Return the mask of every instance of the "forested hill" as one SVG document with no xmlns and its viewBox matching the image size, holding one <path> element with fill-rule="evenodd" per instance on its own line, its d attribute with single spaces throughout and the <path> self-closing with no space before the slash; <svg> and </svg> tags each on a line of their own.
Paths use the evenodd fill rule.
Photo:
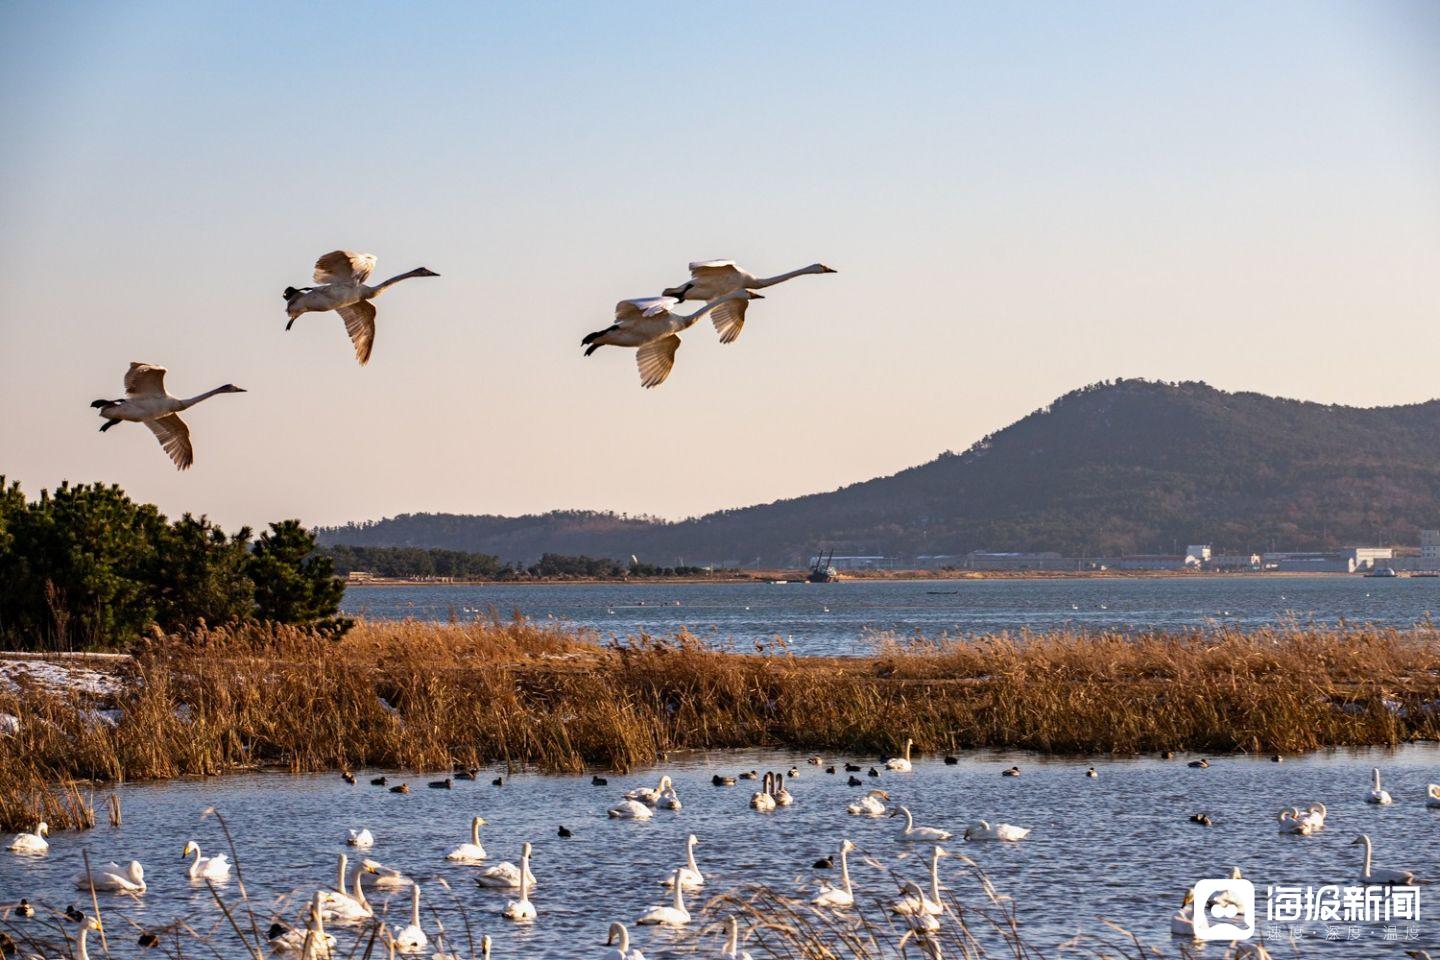
<svg viewBox="0 0 1440 960">
<path fill-rule="evenodd" d="M 1219 391 L 1202 383 L 1169 384 L 1128 380 L 1082 387 L 958 454 L 945 454 L 924 465 L 838 490 L 671 523 L 592 512 L 569 512 L 517 518 L 416 514 L 318 531 L 321 544 L 428 546 L 484 552 L 515 560 L 531 560 L 546 552 L 625 558 L 634 553 L 646 562 L 798 562 L 820 545 L 844 553 L 897 555 L 958 554 L 973 550 L 1055 550 L 1069 555 L 1172 551 L 1198 541 L 1229 549 L 1309 549 L 1388 540 L 1414 543 L 1417 528 L 1440 526 L 1440 401 L 1400 407 L 1362 409 Z"/>
</svg>

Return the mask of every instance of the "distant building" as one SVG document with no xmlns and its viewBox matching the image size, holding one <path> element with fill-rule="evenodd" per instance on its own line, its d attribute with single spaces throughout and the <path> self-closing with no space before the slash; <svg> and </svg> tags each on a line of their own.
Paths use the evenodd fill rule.
<svg viewBox="0 0 1440 960">
<path fill-rule="evenodd" d="M 829 557 L 829 565 L 837 570 L 884 569 L 894 569 L 900 566 L 899 559 L 876 555 L 865 556 L 837 556 Z M 811 556 L 808 562 L 809 566 L 814 567 L 826 559 L 825 557 Z"/>
<path fill-rule="evenodd" d="M 1107 569 L 1115 570 L 1183 570 L 1187 565 L 1187 558 L 1180 555 L 1152 554 L 1131 554 L 1101 561 Z"/>
<path fill-rule="evenodd" d="M 1211 546 L 1207 544 L 1187 546 L 1184 564 L 1188 567 L 1204 567 L 1211 559 Z"/>
<path fill-rule="evenodd" d="M 1286 551 L 1265 553 L 1263 560 L 1264 568 L 1280 572 L 1349 573 L 1373 570 L 1377 561 L 1391 561 L 1394 551 L 1390 548 L 1353 547 L 1338 551 Z"/>
<path fill-rule="evenodd" d="M 1247 554 L 1216 554 L 1212 555 L 1207 565 L 1210 569 L 1219 570 L 1260 570 L 1263 562 L 1261 555 L 1257 553 L 1249 553 Z"/>
<path fill-rule="evenodd" d="M 1428 530 L 1420 532 L 1420 556 L 1422 560 L 1440 563 L 1440 530 Z"/>
<path fill-rule="evenodd" d="M 1055 552 L 1038 552 L 1032 553 L 1014 552 L 973 551 L 965 556 L 965 567 L 974 570 L 1003 571 L 1056 571 L 1071 570 L 1075 568 L 1076 561 L 1068 560 Z"/>
</svg>

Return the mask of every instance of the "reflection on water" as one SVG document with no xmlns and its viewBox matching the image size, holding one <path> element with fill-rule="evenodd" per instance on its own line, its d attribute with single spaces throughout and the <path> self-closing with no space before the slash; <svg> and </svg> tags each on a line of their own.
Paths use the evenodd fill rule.
<svg viewBox="0 0 1440 960">
<path fill-rule="evenodd" d="M 929 847 L 896 842 L 897 820 L 848 817 L 845 805 L 877 784 L 914 811 L 917 822 L 955 831 L 947 848 L 976 858 L 1002 892 L 1015 896 L 1027 940 L 1049 948 L 1109 917 L 1170 952 L 1168 921 L 1190 883 L 1240 867 L 1257 884 L 1351 884 L 1359 878 L 1360 849 L 1349 844 L 1362 831 L 1374 838 L 1376 863 L 1440 877 L 1440 811 L 1424 808 L 1426 782 L 1440 781 L 1440 746 L 1426 745 L 1386 751 L 1335 752 L 1285 760 L 1220 758 L 1204 771 L 1187 768 L 1185 759 L 1051 760 L 1016 754 L 966 755 L 955 767 L 921 757 L 909 774 L 888 773 L 849 788 L 844 771 L 830 777 L 795 753 L 688 754 L 665 763 L 684 804 L 681 812 L 658 811 L 650 823 L 611 821 L 604 812 L 627 788 L 653 786 L 660 770 L 609 776 L 608 786 L 592 786 L 589 778 L 518 774 L 496 788 L 488 774 L 447 791 L 425 789 L 423 776 L 390 775 L 415 787 L 408 796 L 331 775 L 297 776 L 270 773 L 122 788 L 124 826 L 53 837 L 51 854 L 38 860 L 0 852 L 0 901 L 26 896 L 56 909 L 82 899 L 69 882 L 81 868 L 81 848 L 95 861 L 141 859 L 151 890 L 138 902 L 105 896 L 112 950 L 121 956 L 137 953 L 121 913 L 148 927 L 193 914 L 236 956 L 234 939 L 218 927 L 206 892 L 185 878 L 184 843 L 195 838 L 207 854 L 225 849 L 218 823 L 201 812 L 212 805 L 227 815 L 251 894 L 264 900 L 329 884 L 348 828 L 366 826 L 378 839 L 369 856 L 424 880 L 427 927 L 432 906 L 463 944 L 462 912 L 494 939 L 496 958 L 597 956 L 610 919 L 632 921 L 649 906 L 667 901 L 660 879 L 681 862 L 687 833 L 701 837 L 697 857 L 707 880 L 705 896 L 755 880 L 793 891 L 835 877 L 810 867 L 848 836 L 861 848 L 851 865 L 861 901 L 890 900 L 895 886 L 864 860 L 867 854 L 918 880 L 926 877 Z M 446 863 L 443 854 L 468 838 L 468 820 L 477 813 L 489 821 L 481 836 L 492 860 L 518 860 L 520 843 L 533 842 L 538 924 L 520 929 L 498 918 L 509 893 L 479 889 L 471 880 L 480 867 Z M 797 802 L 773 815 L 758 815 L 746 807 L 753 783 L 715 788 L 711 774 L 792 767 L 801 775 L 789 784 Z M 1440 946 L 1440 923 L 1425 919 L 1420 943 L 1384 943 L 1379 929 L 1366 929 L 1361 944 L 1307 939 L 1301 952 L 1313 957 L 1402 956 L 1401 947 Z M 1282 804 L 1327 803 L 1328 827 L 1313 837 L 1280 836 L 1274 819 Z M 968 822 L 982 818 L 1031 827 L 1031 836 L 1019 844 L 966 843 L 957 836 Z M 675 956 L 688 935 L 652 929 L 633 931 L 647 957 Z M 979 893 L 958 864 L 942 860 L 942 872 L 961 901 L 978 902 Z M 1367 804 L 1370 767 L 1379 765 L 1396 803 L 1388 808 Z M 375 898 L 403 926 L 409 896 L 380 893 Z M 1202 809 L 1214 819 L 1209 829 L 1187 821 Z M 999 775 L 1014 763 L 1023 769 L 1018 779 Z M 1434 907 L 1422 892 L 1422 913 L 1433 916 Z M 454 900 L 434 880 L 447 880 Z M 1197 955 L 1219 956 L 1213 945 Z M 574 837 L 556 835 L 563 823 Z M 1093 763 L 1100 777 L 1083 775 Z"/>
<path fill-rule="evenodd" d="M 1287 622 L 1331 624 L 1352 621 L 1384 626 L 1411 626 L 1440 609 L 1440 579 L 1374 579 L 1340 576 L 1233 576 L 1044 580 L 910 581 L 847 581 L 836 584 L 582 584 L 348 587 L 344 603 L 345 612 L 383 619 L 409 618 L 442 620 L 519 612 L 540 620 L 551 618 L 623 636 L 644 632 L 666 636 L 684 627 L 715 643 L 732 643 L 742 649 L 782 637 L 798 654 L 853 654 L 867 652 L 866 636 L 878 631 L 934 637 L 944 634 L 1031 630 L 1189 628 L 1217 625 L 1247 630 Z"/>
</svg>

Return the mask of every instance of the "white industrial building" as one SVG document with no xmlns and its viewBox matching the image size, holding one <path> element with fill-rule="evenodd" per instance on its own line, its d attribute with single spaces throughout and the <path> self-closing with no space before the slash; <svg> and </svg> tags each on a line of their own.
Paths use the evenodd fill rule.
<svg viewBox="0 0 1440 960">
<path fill-rule="evenodd" d="M 1425 530 L 1420 533 L 1420 556 L 1422 560 L 1440 563 L 1440 530 Z"/>
</svg>

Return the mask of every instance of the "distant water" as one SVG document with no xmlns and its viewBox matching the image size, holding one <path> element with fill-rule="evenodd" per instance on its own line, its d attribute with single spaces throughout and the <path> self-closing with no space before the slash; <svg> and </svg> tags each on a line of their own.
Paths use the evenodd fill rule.
<svg viewBox="0 0 1440 960">
<path fill-rule="evenodd" d="M 1440 878 L 1440 811 L 1424 807 L 1425 784 L 1435 780 L 1440 747 L 1420 744 L 1400 750 L 1321 753 L 1273 764 L 1265 758 L 1220 758 L 1207 770 L 1188 769 L 1185 759 L 1044 759 L 1022 754 L 966 754 L 955 767 L 926 756 L 907 774 L 885 773 L 852 789 L 842 771 L 830 777 L 796 753 L 718 753 L 677 755 L 662 769 L 610 776 L 607 787 L 591 786 L 589 776 L 516 775 L 499 789 L 489 784 L 493 771 L 448 791 L 421 788 L 422 777 L 393 775 L 418 787 L 405 796 L 331 775 L 301 776 L 272 773 L 122 786 L 124 825 L 53 835 L 50 855 L 31 859 L 0 851 L 0 903 L 27 896 L 49 915 L 72 902 L 91 909 L 70 883 L 87 849 L 92 862 L 142 860 L 150 890 L 139 899 L 100 895 L 114 956 L 141 957 L 129 919 L 150 930 L 187 916 L 197 930 L 213 931 L 221 958 L 243 956 L 202 885 L 187 881 L 179 850 L 193 837 L 207 854 L 226 849 L 219 824 L 201 813 L 212 805 L 226 816 L 264 930 L 274 909 L 293 920 L 309 892 L 332 881 L 346 828 L 368 827 L 378 839 L 368 856 L 423 880 L 424 922 L 433 939 L 437 914 L 465 956 L 465 920 L 495 938 L 495 958 L 599 958 L 608 921 L 631 921 L 667 897 L 660 878 L 681 861 L 688 832 L 701 838 L 696 857 L 708 884 L 689 904 L 694 911 L 712 895 L 756 881 L 809 898 L 822 878 L 836 883 L 836 870 L 814 871 L 810 864 L 849 837 L 861 851 L 850 859 L 858 899 L 876 919 L 897 889 L 882 867 L 919 882 L 927 878 L 929 846 L 896 841 L 897 821 L 847 816 L 845 805 L 876 785 L 913 810 L 919 824 L 955 831 L 940 876 L 956 899 L 974 907 L 983 897 L 957 856 L 974 857 L 1003 894 L 1013 895 L 1025 937 L 1048 957 L 1072 934 L 1108 934 L 1099 917 L 1117 922 L 1172 957 L 1185 945 L 1196 957 L 1218 959 L 1224 951 L 1171 940 L 1168 922 L 1191 883 L 1240 867 L 1263 898 L 1267 885 L 1357 884 L 1363 851 L 1350 843 L 1362 831 L 1373 837 L 1376 864 Z M 517 859 L 521 842 L 533 841 L 537 924 L 520 928 L 498 917 L 511 892 L 479 889 L 471 880 L 481 868 L 444 862 L 444 852 L 468 838 L 468 819 L 478 813 L 489 821 L 480 834 L 493 862 Z M 1435 886 L 1424 886 L 1415 941 L 1386 941 L 1383 924 L 1358 925 L 1359 941 L 1326 941 L 1324 928 L 1313 924 L 1298 947 L 1304 958 L 1404 958 L 1402 948 L 1440 948 Z M 797 765 L 793 806 L 765 816 L 746 807 L 753 784 L 714 788 L 711 773 L 788 768 Z M 625 789 L 654 783 L 659 772 L 671 773 L 684 806 L 645 823 L 608 820 L 605 811 Z M 696 955 L 689 952 L 695 933 L 631 927 L 646 957 L 718 956 L 721 937 L 712 925 Z M 1311 837 L 1281 836 L 1274 820 L 1280 807 L 1317 801 L 1330 808 L 1326 829 Z M 1017 844 L 965 842 L 959 835 L 966 824 L 983 817 L 1032 828 L 1032 836 Z M 1371 766 L 1380 766 L 1395 803 L 1383 808 L 1366 803 Z M 377 908 L 398 927 L 408 914 L 408 894 L 377 893 Z M 338 927 L 339 957 L 352 957 L 353 935 Z M 1212 815 L 1209 829 L 1187 822 L 1197 810 Z M 220 886 L 232 905 L 239 896 L 234 880 Z M 1271 943 L 1276 958 L 1295 957 L 1294 949 Z M 41 921 L 10 919 L 12 934 Z M 1012 763 L 1023 767 L 1020 779 L 999 776 Z M 561 823 L 575 834 L 568 840 L 556 836 Z M 192 947 L 189 957 L 216 956 Z M 1092 763 L 1100 777 L 1083 776 Z"/>
<path fill-rule="evenodd" d="M 783 637 L 797 654 L 865 654 L 875 633 L 935 636 L 1016 631 L 1231 627 L 1247 630 L 1288 622 L 1327 625 L 1355 622 L 1404 627 L 1425 621 L 1440 611 L 1440 578 L 1373 579 L 1341 576 L 1291 577 L 1255 576 L 1041 580 L 909 581 L 846 581 L 835 584 L 631 584 L 348 587 L 344 611 L 377 619 L 471 619 L 494 611 L 505 617 L 517 612 L 538 620 L 559 620 L 623 637 L 642 633 L 665 636 L 684 628 L 713 643 L 745 649 Z"/>
</svg>

